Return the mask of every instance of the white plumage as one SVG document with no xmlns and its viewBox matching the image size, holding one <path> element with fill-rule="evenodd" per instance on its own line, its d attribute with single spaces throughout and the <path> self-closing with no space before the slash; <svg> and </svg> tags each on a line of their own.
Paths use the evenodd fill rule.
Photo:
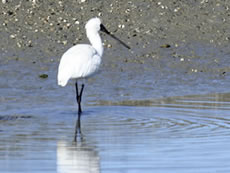
<svg viewBox="0 0 230 173">
<path fill-rule="evenodd" d="M 69 79 L 78 79 L 87 77 L 91 75 L 97 71 L 101 63 L 101 57 L 103 53 L 103 48 L 101 39 L 98 32 L 99 32 L 100 28 L 101 22 L 99 18 L 94 18 L 90 20 L 89 20 L 86 25 L 86 32 L 89 40 L 92 45 L 86 44 L 79 44 L 75 46 L 72 47 L 64 53 L 61 59 L 58 70 L 58 85 L 63 86 L 63 87 L 68 83 Z"/>
<path fill-rule="evenodd" d="M 99 54 L 97 52 L 92 46 L 85 44 L 81 44 L 75 46 L 71 48 L 63 55 L 61 60 L 60 63 L 58 71 L 58 84 L 63 87 L 67 84 L 69 79 L 78 79 L 90 76 L 91 75 L 97 71 L 101 63 L 101 58 Z"/>
<path fill-rule="evenodd" d="M 100 19 L 96 17 L 91 19 L 90 19 L 85 26 L 86 32 L 86 34 L 91 44 L 79 44 L 71 48 L 64 53 L 60 61 L 57 78 L 58 80 L 58 85 L 62 86 L 62 87 L 66 86 L 69 80 L 70 79 L 74 79 L 78 80 L 79 79 L 88 77 L 93 74 L 98 70 L 101 63 L 101 58 L 103 54 L 103 47 L 101 38 L 98 31 L 102 31 L 109 35 L 113 38 L 120 42 L 122 45 L 129 49 L 131 49 L 126 44 L 117 38 L 108 31 L 102 24 Z M 83 83 L 79 94 L 78 89 L 78 85 L 76 80 L 76 95 L 78 106 L 78 113 L 81 113 L 81 99 L 84 87 Z"/>
</svg>

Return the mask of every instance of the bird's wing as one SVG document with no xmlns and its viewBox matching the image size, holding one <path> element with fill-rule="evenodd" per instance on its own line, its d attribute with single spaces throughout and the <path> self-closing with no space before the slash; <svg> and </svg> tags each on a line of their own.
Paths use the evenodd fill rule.
<svg viewBox="0 0 230 173">
<path fill-rule="evenodd" d="M 85 44 L 81 44 L 79 45 L 74 46 L 65 52 L 62 57 L 59 65 L 58 74 L 58 81 L 63 81 L 62 84 L 63 82 L 65 86 L 70 78 L 81 78 L 86 76 L 87 74 L 89 63 L 91 63 L 93 58 L 98 55 L 95 49 L 90 45 Z"/>
</svg>

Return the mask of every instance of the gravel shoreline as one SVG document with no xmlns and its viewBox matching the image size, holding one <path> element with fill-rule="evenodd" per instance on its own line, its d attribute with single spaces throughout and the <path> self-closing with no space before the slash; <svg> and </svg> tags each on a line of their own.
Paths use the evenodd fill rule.
<svg viewBox="0 0 230 173">
<path fill-rule="evenodd" d="M 212 46 L 228 46 L 229 42 L 230 34 L 229 28 L 230 2 L 226 1 L 211 1 L 205 0 L 195 1 L 143 1 L 123 1 L 121 2 L 114 0 L 107 2 L 102 1 L 96 2 L 85 0 L 69 1 L 56 1 L 50 0 L 44 1 L 40 0 L 28 1 L 17 1 L 9 0 L 5 3 L 0 3 L 0 32 L 1 36 L 0 45 L 3 52 L 15 52 L 11 56 L 23 50 L 26 59 L 26 52 L 34 52 L 39 59 L 45 55 L 54 57 L 58 55 L 69 47 L 80 42 L 87 42 L 85 34 L 84 25 L 87 20 L 94 16 L 100 16 L 107 28 L 116 34 L 131 46 L 140 55 L 148 53 L 154 48 L 158 48 L 165 44 L 177 48 L 192 41 L 203 42 Z M 117 46 L 115 42 L 105 39 L 105 43 L 106 47 Z"/>
</svg>

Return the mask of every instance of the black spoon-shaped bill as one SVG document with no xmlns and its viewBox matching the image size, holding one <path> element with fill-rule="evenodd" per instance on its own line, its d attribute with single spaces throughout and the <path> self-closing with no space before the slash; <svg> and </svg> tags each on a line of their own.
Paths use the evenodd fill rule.
<svg viewBox="0 0 230 173">
<path fill-rule="evenodd" d="M 105 33 L 109 35 L 114 39 L 116 40 L 121 44 L 128 49 L 130 49 L 130 47 L 122 41 L 108 31 L 102 23 L 100 26 L 100 30 Z"/>
</svg>

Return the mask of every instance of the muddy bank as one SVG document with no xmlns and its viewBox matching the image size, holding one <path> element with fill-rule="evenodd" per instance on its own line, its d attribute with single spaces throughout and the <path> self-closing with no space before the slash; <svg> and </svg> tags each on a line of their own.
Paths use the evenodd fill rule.
<svg viewBox="0 0 230 173">
<path fill-rule="evenodd" d="M 137 59 L 143 57 L 155 57 L 160 56 L 158 48 L 162 45 L 169 44 L 175 51 L 194 41 L 214 47 L 220 46 L 224 48 L 228 46 L 230 34 L 229 29 L 230 2 L 226 1 L 213 1 L 203 0 L 186 2 L 188 1 L 135 1 L 119 2 L 114 0 L 107 2 L 100 1 L 98 2 L 83 0 L 54 1 L 50 0 L 46 1 L 38 0 L 32 2 L 28 1 L 13 1 L 9 0 L 4 4 L 0 3 L 1 16 L 0 14 L 1 22 L 1 47 L 3 52 L 9 52 L 16 51 L 15 54 L 23 50 L 26 58 L 28 53 L 33 51 L 37 58 L 46 58 L 59 56 L 63 51 L 74 44 L 87 41 L 84 32 L 84 25 L 87 20 L 94 16 L 100 16 L 107 27 L 109 29 L 129 43 L 135 53 L 130 57 Z M 115 48 L 120 47 L 106 37 L 105 45 L 111 44 Z M 135 56 L 137 53 L 139 57 Z"/>
</svg>

